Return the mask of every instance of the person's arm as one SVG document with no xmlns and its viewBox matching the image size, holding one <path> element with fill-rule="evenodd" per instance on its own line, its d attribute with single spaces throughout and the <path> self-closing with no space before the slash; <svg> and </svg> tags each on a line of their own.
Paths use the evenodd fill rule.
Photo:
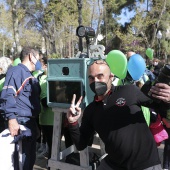
<svg viewBox="0 0 170 170">
<path fill-rule="evenodd" d="M 169 103 L 170 105 L 170 86 L 164 83 L 157 83 L 154 85 L 153 86 L 151 81 L 147 81 L 143 86 L 141 89 L 141 90 L 143 93 L 154 101 L 157 101 L 157 103 L 161 103 L 159 102 L 166 104 L 170 106 Z"/>
<path fill-rule="evenodd" d="M 166 84 L 162 83 L 156 83 L 156 85 L 151 87 L 150 91 L 152 92 L 152 97 L 156 98 L 163 101 L 164 102 L 168 104 L 170 104 L 170 86 Z"/>
<path fill-rule="evenodd" d="M 69 124 L 69 129 L 73 142 L 78 150 L 82 150 L 86 148 L 89 144 L 90 141 L 93 136 L 95 131 L 94 130 L 90 120 L 90 113 L 88 109 L 85 109 L 83 115 L 81 123 L 81 124 L 80 128 L 78 123 L 74 124 L 73 122 L 73 124 Z"/>
<path fill-rule="evenodd" d="M 1 98 L 2 98 L 6 101 L 4 102 L 3 102 L 1 106 L 6 118 L 7 118 L 8 122 L 8 127 L 12 137 L 18 134 L 19 127 L 18 122 L 17 123 L 15 112 L 16 114 L 16 84 L 17 84 L 14 77 L 13 78 L 13 74 L 7 74 L 5 81 L 4 86 L 1 93 Z"/>
<path fill-rule="evenodd" d="M 94 131 L 90 123 L 89 119 L 88 109 L 85 109 L 82 119 L 80 128 L 79 129 L 78 119 L 80 118 L 81 114 L 81 108 L 79 106 L 81 102 L 82 99 L 79 100 L 75 106 L 74 102 L 75 104 L 75 96 L 73 96 L 73 98 L 71 106 L 67 114 L 67 117 L 69 125 L 69 129 L 71 137 L 73 141 L 73 142 L 78 150 L 82 150 L 88 146 L 90 140 L 94 133 Z"/>
<path fill-rule="evenodd" d="M 137 100 L 139 105 L 145 106 L 150 108 L 154 110 L 161 115 L 162 118 L 166 116 L 164 113 L 169 109 L 170 105 L 168 102 L 169 100 L 168 95 L 165 95 L 165 91 L 169 91 L 170 87 L 170 86 L 169 86 L 165 84 L 160 84 L 162 85 L 158 85 L 161 87 L 152 87 L 150 91 L 152 92 L 152 96 L 149 97 L 145 92 L 146 91 L 141 91 L 138 89 L 134 90 L 136 91 Z M 160 94 L 160 90 L 161 91 L 163 90 L 164 93 Z M 146 90 L 147 92 L 149 91 L 147 90 Z M 154 100 L 155 99 L 157 100 Z"/>
</svg>

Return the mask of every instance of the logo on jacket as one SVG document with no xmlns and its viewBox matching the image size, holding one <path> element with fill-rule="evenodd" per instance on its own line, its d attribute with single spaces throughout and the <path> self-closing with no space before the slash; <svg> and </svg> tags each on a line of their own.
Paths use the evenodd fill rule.
<svg viewBox="0 0 170 170">
<path fill-rule="evenodd" d="M 116 105 L 119 106 L 124 106 L 126 102 L 127 101 L 123 98 L 120 98 L 116 100 Z"/>
</svg>

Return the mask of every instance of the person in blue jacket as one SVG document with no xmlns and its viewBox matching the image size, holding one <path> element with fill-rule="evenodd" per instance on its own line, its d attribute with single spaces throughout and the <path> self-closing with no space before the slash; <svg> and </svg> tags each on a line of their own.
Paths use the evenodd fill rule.
<svg viewBox="0 0 170 170">
<path fill-rule="evenodd" d="M 36 118 L 38 117 L 40 110 L 40 86 L 38 80 L 32 75 L 32 71 L 41 69 L 41 64 L 39 60 L 39 53 L 36 49 L 29 47 L 24 47 L 21 52 L 20 57 L 21 63 L 16 66 L 9 68 L 7 72 L 3 88 L 1 94 L 1 98 L 5 100 L 1 105 L 1 109 L 3 110 L 6 121 L 7 119 L 8 126 L 11 136 L 15 136 L 19 135 L 20 124 L 31 130 L 31 136 L 29 139 L 25 137 L 22 141 L 22 160 L 23 170 L 32 170 L 35 162 L 36 156 L 36 145 L 37 131 Z"/>
</svg>

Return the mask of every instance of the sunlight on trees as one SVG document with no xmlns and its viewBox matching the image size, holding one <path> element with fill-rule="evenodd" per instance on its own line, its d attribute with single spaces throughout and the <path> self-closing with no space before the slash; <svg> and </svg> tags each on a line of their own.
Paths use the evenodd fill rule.
<svg viewBox="0 0 170 170">
<path fill-rule="evenodd" d="M 78 25 L 78 13 L 77 0 L 69 0 L 65 1 L 55 0 L 17 0 L 13 1 L 9 0 L 4 0 L 0 5 L 0 37 L 2 41 L 0 43 L 0 54 L 2 57 L 3 46 L 5 41 L 5 54 L 6 56 L 15 41 L 16 46 L 20 46 L 30 45 L 35 46 L 41 49 L 42 36 L 45 40 L 46 50 L 47 54 L 57 57 L 73 57 L 77 51 L 76 46 L 79 41 L 75 33 Z M 127 1 L 121 0 L 82 0 L 82 25 L 93 27 L 96 31 L 96 36 L 91 43 L 96 43 L 96 38 L 98 34 L 102 34 L 104 38 L 99 42 L 106 47 L 106 53 L 113 49 L 117 49 L 125 51 L 132 50 L 143 54 L 148 46 L 156 50 L 157 44 L 156 34 L 158 30 L 161 30 L 163 34 L 163 38 L 161 40 L 161 47 L 163 56 L 166 55 L 170 55 L 170 40 L 166 33 L 168 27 L 169 29 L 170 11 L 170 2 L 166 0 L 161 1 L 157 0 L 151 0 L 148 7 L 144 4 L 144 0 L 137 0 L 139 1 L 131 0 Z M 129 23 L 125 23 L 122 25 L 118 22 L 119 16 L 124 8 L 125 13 L 124 16 L 130 11 L 134 12 L 134 16 Z M 82 43 L 85 47 L 85 42 Z"/>
</svg>

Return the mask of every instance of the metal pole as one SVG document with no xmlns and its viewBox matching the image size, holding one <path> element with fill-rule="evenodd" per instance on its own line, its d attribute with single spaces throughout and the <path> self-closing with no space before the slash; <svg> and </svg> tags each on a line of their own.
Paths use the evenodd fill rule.
<svg viewBox="0 0 170 170">
<path fill-rule="evenodd" d="M 90 41 L 88 37 L 86 37 L 87 50 L 87 56 L 89 59 L 89 51 Z"/>
<path fill-rule="evenodd" d="M 79 16 L 78 14 L 78 20 L 79 26 L 82 25 L 82 0 L 77 0 L 78 12 Z M 80 36 L 79 38 L 79 51 L 81 51 L 82 53 L 83 49 L 82 43 L 82 39 Z"/>
</svg>

